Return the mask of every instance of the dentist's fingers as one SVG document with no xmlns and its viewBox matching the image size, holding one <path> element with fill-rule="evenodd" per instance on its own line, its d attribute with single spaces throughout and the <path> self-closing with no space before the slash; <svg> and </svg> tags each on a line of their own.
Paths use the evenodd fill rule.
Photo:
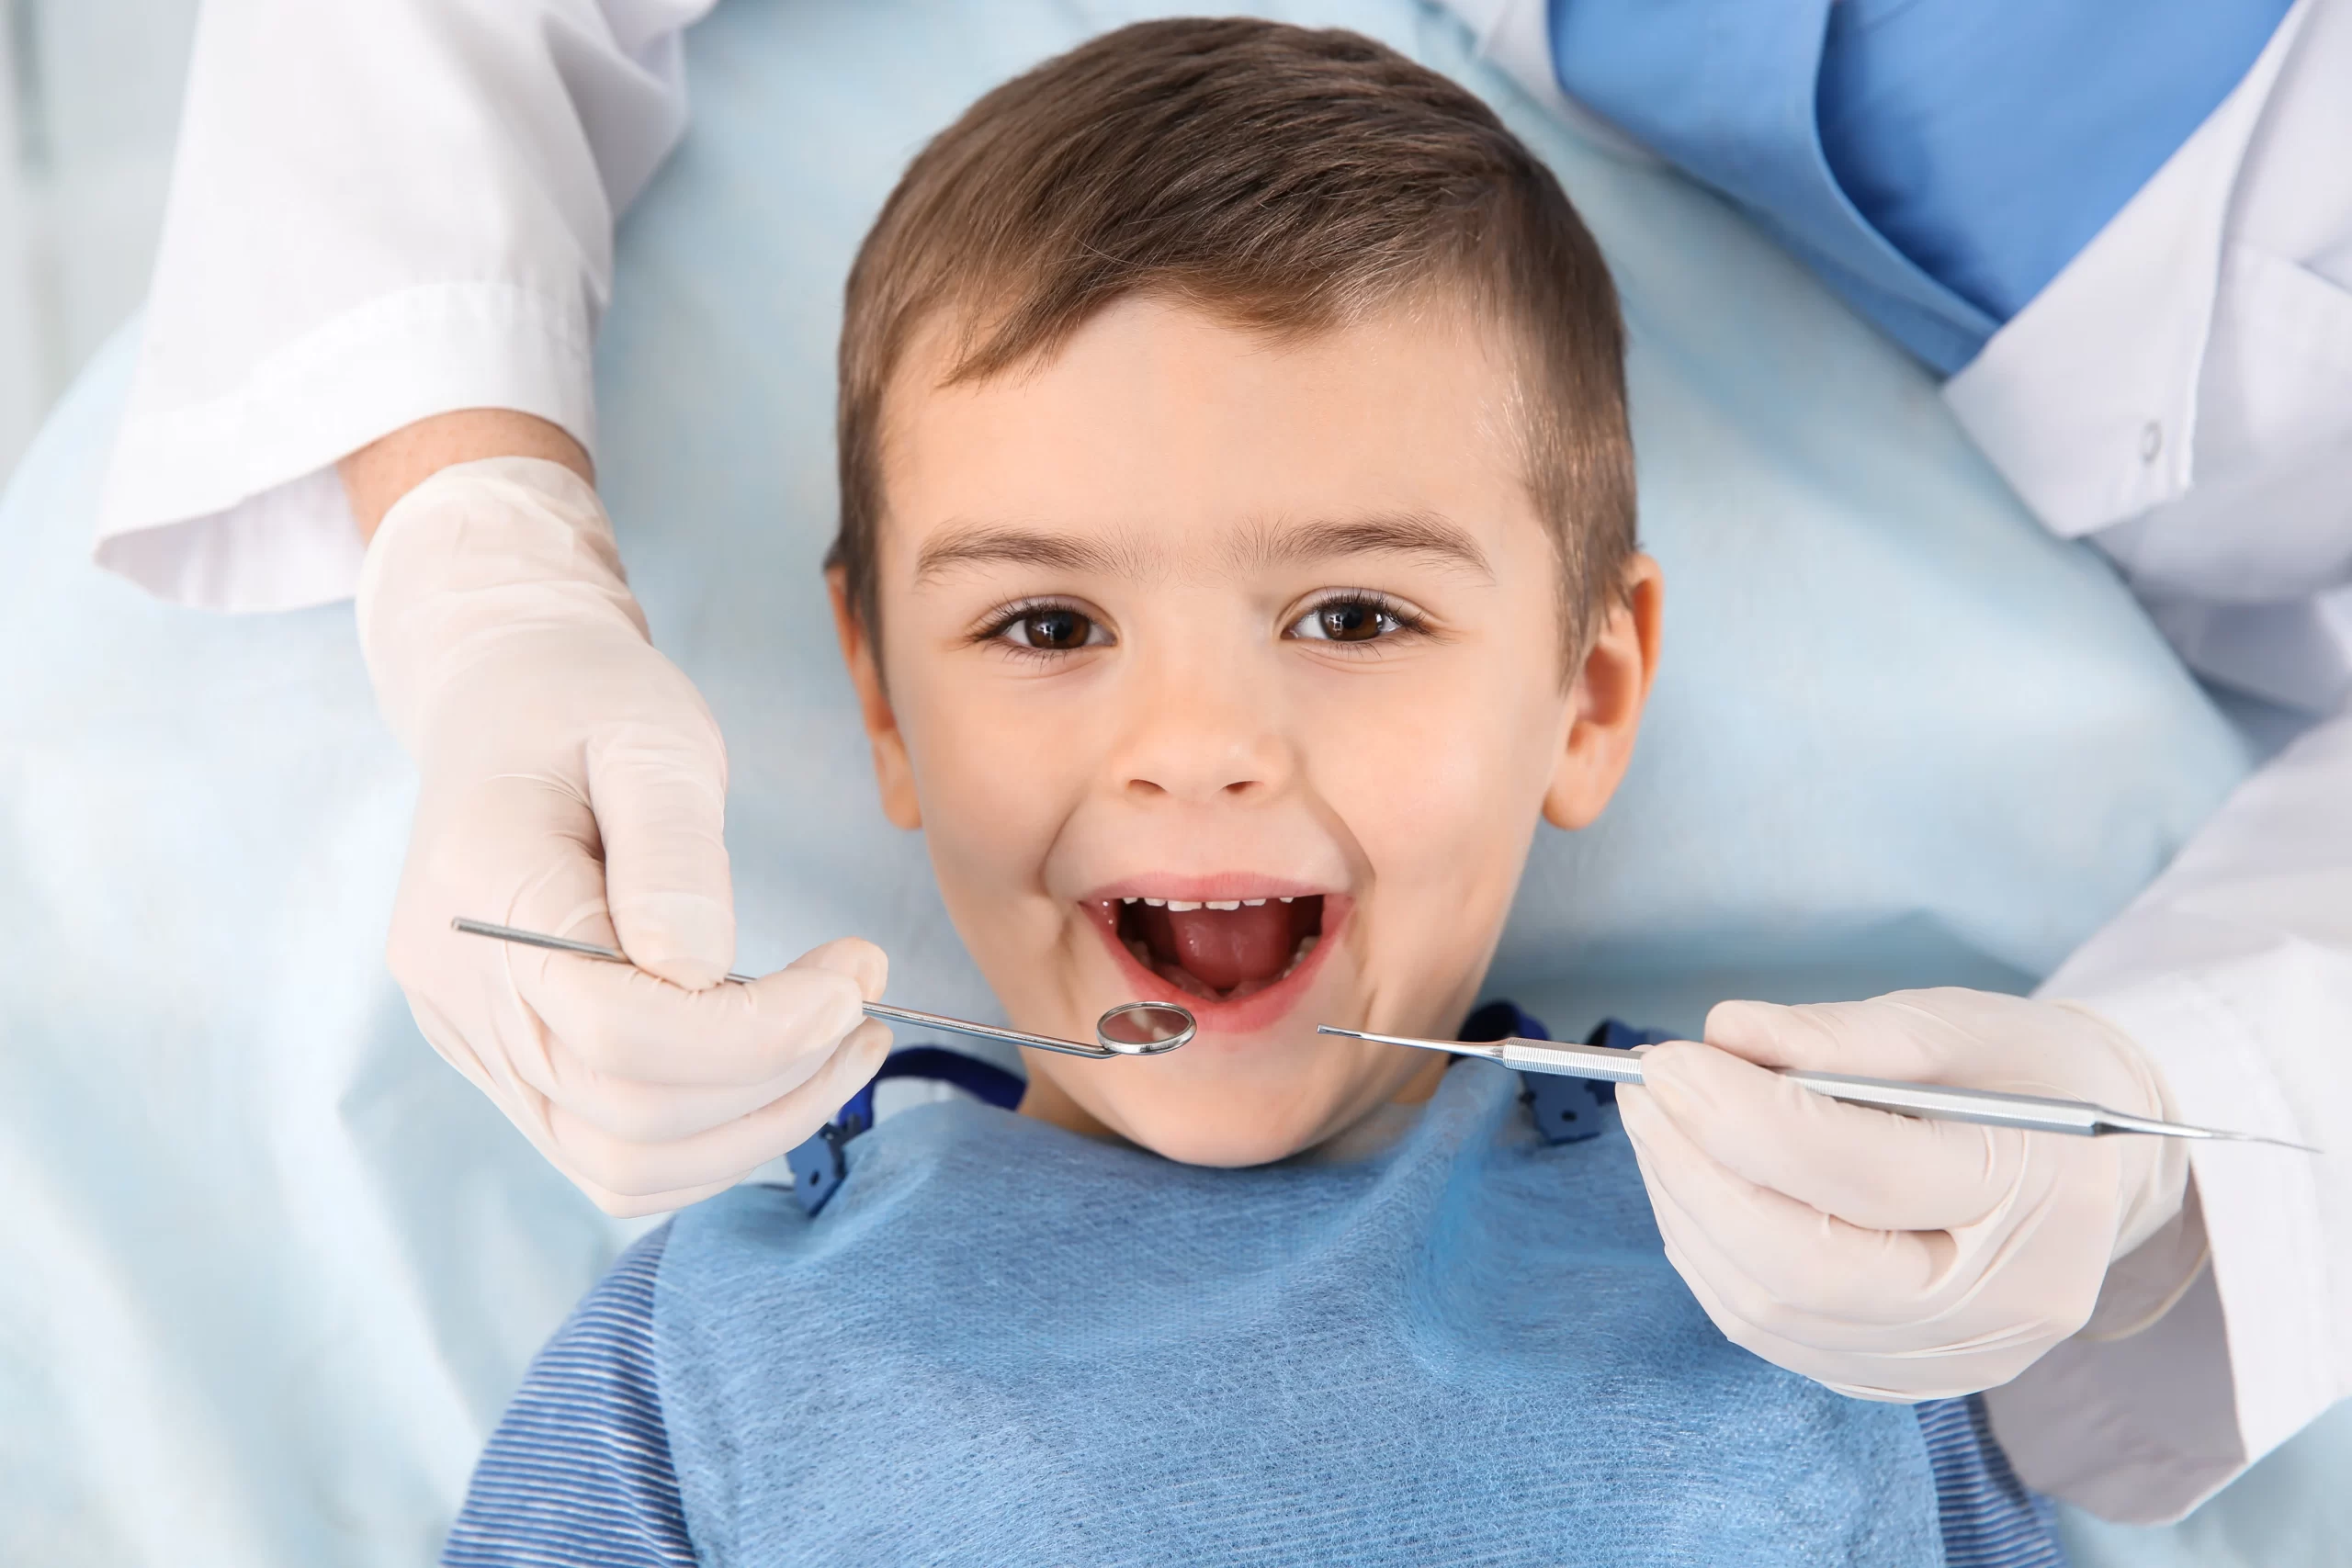
<svg viewBox="0 0 2352 1568">
<path fill-rule="evenodd" d="M 1764 1330 L 1826 1350 L 1890 1354 L 1903 1345 L 1968 1344 L 1993 1350 L 2027 1343 L 2045 1348 L 2084 1322 L 2095 1301 L 2105 1258 L 2082 1240 L 2111 1223 L 2113 1176 L 2108 1154 L 2085 1141 L 2045 1136 L 2027 1145 L 2012 1193 L 1978 1223 L 1951 1230 L 1863 1230 L 1752 1184 L 1717 1165 L 1684 1138 L 1646 1096 L 1620 1092 L 1624 1120 L 1661 1224 L 1731 1311 Z M 1961 1317 L 1982 1320 L 1945 1334 L 1923 1331 Z"/>
<path fill-rule="evenodd" d="M 723 742 L 699 697 L 680 674 L 672 701 L 594 733 L 584 750 L 588 782 L 603 846 L 606 902 L 619 946 L 638 966 L 689 990 L 717 985 L 733 966 L 736 935 L 729 859 L 722 836 L 727 769 Z"/>
<path fill-rule="evenodd" d="M 547 1055 L 548 1071 L 526 1068 L 518 1057 L 518 1075 L 529 1088 L 574 1120 L 623 1143 L 644 1144 L 689 1138 L 727 1124 L 786 1097 L 814 1078 L 816 1071 L 800 1069 L 767 1082 L 740 1086 L 686 1087 L 609 1077 L 583 1066 L 556 1042 Z"/>
<path fill-rule="evenodd" d="M 559 776 L 508 767 L 485 780 L 423 781 L 413 838 L 387 943 L 387 962 L 411 998 L 432 998 L 445 1015 L 463 1022 L 467 1044 L 493 1055 L 498 1042 L 482 1037 L 479 1010 L 510 990 L 510 964 L 500 944 L 451 930 L 452 918 L 468 917 L 612 946 L 614 938 L 605 912 L 603 867 L 596 857 L 596 824 L 580 787 Z"/>
<path fill-rule="evenodd" d="M 1691 1225 L 1685 1247 L 1720 1266 L 1708 1270 L 1718 1290 L 1740 1294 L 1734 1306 L 1752 1320 L 1770 1324 L 1785 1314 L 1826 1314 L 1841 1322 L 1871 1323 L 1890 1302 L 1908 1314 L 1943 1274 L 1953 1247 L 1942 1232 L 1864 1229 L 1745 1179 L 1714 1161 L 1674 1124 L 1640 1089 L 1620 1089 L 1621 1116 L 1655 1201 L 1662 1195 Z"/>
<path fill-rule="evenodd" d="M 886 953 L 873 942 L 858 938 L 842 938 L 824 943 L 796 959 L 786 966 L 788 970 L 819 969 L 848 976 L 855 983 L 864 1000 L 878 1001 L 885 992 L 889 969 Z"/>
<path fill-rule="evenodd" d="M 684 990 L 634 967 L 534 950 L 513 960 L 517 987 L 531 1010 L 579 1061 L 601 1075 L 640 1082 L 698 1087 L 743 1086 L 814 1074 L 827 1054 L 862 1021 L 862 993 L 857 979 L 827 967 L 789 968 L 748 984 L 723 984 L 698 991 Z"/>
<path fill-rule="evenodd" d="M 1868 1014 L 1860 1017 L 1837 1004 L 1788 1006 L 1747 1000 L 1720 1002 L 1709 1011 L 1702 1032 L 1706 1043 L 1763 1066 L 1835 1072 L 1857 1076 L 1925 1081 L 1948 1064 L 1929 1042 L 1912 1031 L 1893 1032 L 1871 1026 Z"/>
<path fill-rule="evenodd" d="M 1924 1399 L 1959 1397 L 1997 1384 L 2014 1373 L 2007 1362 L 2014 1353 L 1996 1350 L 1997 1362 L 1973 1348 L 1956 1349 L 1939 1345 L 1924 1350 L 1901 1342 L 1903 1336 L 1876 1331 L 1871 1348 L 1839 1348 L 1771 1332 L 1736 1311 L 1715 1287 L 1712 1275 L 1683 1247 L 1682 1239 L 1696 1231 L 1687 1217 L 1674 1217 L 1669 1206 L 1659 1211 L 1666 1256 L 1708 1316 L 1731 1341 L 1774 1364 L 1814 1379 L 1848 1396 L 1880 1402 L 1910 1403 Z M 1900 1384 L 1857 1381 L 1857 1373 L 1881 1364 L 1881 1356 L 1903 1371 Z M 1848 1337 L 1862 1337 L 1849 1327 Z"/>
<path fill-rule="evenodd" d="M 741 1178 L 735 1170 L 695 1186 L 650 1195 L 623 1195 L 589 1179 L 569 1161 L 548 1122 L 556 1107 L 526 1079 L 546 1073 L 543 1066 L 536 1074 L 526 1066 L 533 1053 L 484 1055 L 478 1054 L 430 1000 L 421 997 L 412 998 L 412 1010 L 422 1032 L 435 1050 L 492 1099 L 508 1119 L 543 1156 L 605 1212 L 620 1217 L 648 1214 L 682 1207 L 726 1189 Z M 525 1011 L 509 990 L 508 1010 L 519 1016 Z"/>
<path fill-rule="evenodd" d="M 673 1213 L 726 1191 L 744 1179 L 735 1175 L 717 1182 L 703 1182 L 697 1187 L 677 1187 L 674 1192 L 650 1192 L 637 1198 L 596 1184 L 565 1164 L 563 1152 L 553 1145 L 534 1140 L 534 1146 L 594 1204 L 616 1220 L 635 1220 L 658 1213 Z"/>
<path fill-rule="evenodd" d="M 1855 1002 L 1784 1006 L 1747 1000 L 1723 1002 L 1711 1010 L 1703 1032 L 1708 1043 L 1763 1066 L 2098 1100 L 2136 1109 L 2143 1096 L 2136 1077 L 2106 1070 L 2116 1065 L 2100 1056 L 2052 1049 L 2052 1004 L 1953 987 L 1902 992 Z"/>
<path fill-rule="evenodd" d="M 734 1176 L 666 1192 L 635 1196 L 616 1192 L 601 1186 L 567 1166 L 560 1149 L 550 1143 L 533 1138 L 541 1154 L 605 1213 L 616 1218 L 635 1218 L 674 1213 L 736 1186 L 742 1178 Z"/>
<path fill-rule="evenodd" d="M 611 1212 L 649 1213 L 707 1196 L 815 1131 L 867 1073 L 888 1036 L 861 1030 L 861 998 L 878 993 L 885 965 L 865 944 L 834 945 L 750 987 L 716 984 L 732 963 L 731 884 L 722 835 L 727 760 L 715 723 L 691 682 L 650 645 L 601 502 L 581 475 L 555 461 L 506 457 L 452 465 L 417 484 L 388 512 L 366 555 L 356 608 L 363 650 L 386 717 L 418 764 L 418 812 L 386 952 L 423 1032 L 548 1158 Z M 469 917 L 622 949 L 635 967 L 516 948 L 451 931 L 452 917 Z"/>
<path fill-rule="evenodd" d="M 781 1075 L 746 1084 L 688 1085 L 671 1080 L 650 1082 L 601 1070 L 542 1023 L 526 1023 L 538 1048 L 514 1053 L 514 1072 L 534 1089 L 587 1124 L 625 1141 L 644 1142 L 698 1134 L 766 1105 L 797 1088 L 815 1072 L 818 1059 L 806 1053 L 794 1056 Z M 864 995 L 878 995 L 887 977 L 887 959 L 875 945 L 854 938 L 828 943 L 795 961 L 786 971 L 820 973 L 849 981 Z"/>
<path fill-rule="evenodd" d="M 674 1206 L 676 1193 L 728 1184 L 808 1140 L 873 1076 L 888 1053 L 892 1036 L 885 1026 L 870 1022 L 862 1026 L 808 1081 L 771 1103 L 724 1124 L 688 1137 L 644 1143 L 617 1138 L 551 1103 L 547 1108 L 547 1129 L 563 1166 L 611 1197 L 625 1201 L 661 1200 Z"/>
<path fill-rule="evenodd" d="M 1792 1303 L 1770 1297 L 1713 1247 L 1702 1226 L 1675 1203 L 1670 1195 L 1653 1188 L 1650 1192 L 1667 1257 L 1709 1316 L 1732 1341 L 1792 1369 L 1816 1375 L 1811 1358 L 1865 1353 L 1882 1348 L 1891 1336 L 1884 1325 L 1863 1324 L 1806 1311 Z"/>
<path fill-rule="evenodd" d="M 2163 1080 L 2126 1034 L 2082 1007 L 1944 989 L 1900 993 L 1860 1002 L 1791 1008 L 1746 1003 L 1719 1007 L 1708 1021 L 1709 1045 L 1662 1044 L 1645 1059 L 1645 1088 L 1621 1089 L 1618 1098 L 1669 1260 L 1726 1337 L 1776 1363 L 1860 1397 L 1917 1399 L 1963 1394 L 2010 1381 L 2090 1320 L 2110 1257 L 2179 1208 L 2180 1185 L 2142 1139 L 2093 1139 L 1928 1122 L 1831 1102 L 1762 1069 L 1778 1066 L 2070 1096 L 2134 1111 L 2165 1105 Z"/>
<path fill-rule="evenodd" d="M 2021 1134 L 1967 1123 L 1935 1121 L 1845 1104 L 1711 1045 L 1668 1041 L 1644 1055 L 1644 1088 L 1676 1128 L 1716 1163 L 1752 1183 L 1869 1230 L 1940 1230 L 1973 1224 L 1999 1204 L 2014 1181 Z"/>
</svg>

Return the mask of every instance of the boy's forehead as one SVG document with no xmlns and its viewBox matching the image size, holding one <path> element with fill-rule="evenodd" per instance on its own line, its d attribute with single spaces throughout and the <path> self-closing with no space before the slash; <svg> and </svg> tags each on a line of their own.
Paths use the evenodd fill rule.
<svg viewBox="0 0 2352 1568">
<path fill-rule="evenodd" d="M 1347 325 L 1279 340 L 1170 301 L 1138 298 L 1115 303 L 1087 322 L 1052 358 L 981 380 L 945 384 L 954 336 L 943 328 L 920 337 L 892 385 L 883 452 L 884 555 L 925 574 L 984 558 L 1079 567 L 1050 542 L 1079 532 L 1097 539 L 1087 565 L 1135 574 L 1164 568 L 1170 554 L 1211 552 L 1234 568 L 1377 547 L 1484 574 L 1498 569 L 1503 529 L 1537 523 L 1521 433 L 1521 386 L 1497 333 L 1462 309 L 1399 307 Z"/>
</svg>

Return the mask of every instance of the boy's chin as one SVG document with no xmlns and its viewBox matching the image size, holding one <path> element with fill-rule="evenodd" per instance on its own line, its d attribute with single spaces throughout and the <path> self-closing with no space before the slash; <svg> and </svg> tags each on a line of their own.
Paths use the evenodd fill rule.
<svg viewBox="0 0 2352 1568">
<path fill-rule="evenodd" d="M 1336 1107 L 1251 1108 L 1242 1111 L 1227 1101 L 1207 1116 L 1163 1102 L 1117 1107 L 1120 1133 L 1132 1142 L 1172 1161 L 1197 1166 L 1233 1168 L 1263 1165 L 1287 1158 L 1333 1136 L 1356 1117 L 1341 1117 Z"/>
<path fill-rule="evenodd" d="M 1239 1168 L 1272 1163 L 1295 1155 L 1320 1141 L 1317 1133 L 1279 1129 L 1236 1130 L 1221 1129 L 1209 1132 L 1191 1127 L 1167 1129 L 1164 1135 L 1157 1135 L 1159 1130 L 1145 1126 L 1132 1129 L 1128 1136 L 1139 1145 L 1175 1162 L 1209 1168 Z"/>
</svg>

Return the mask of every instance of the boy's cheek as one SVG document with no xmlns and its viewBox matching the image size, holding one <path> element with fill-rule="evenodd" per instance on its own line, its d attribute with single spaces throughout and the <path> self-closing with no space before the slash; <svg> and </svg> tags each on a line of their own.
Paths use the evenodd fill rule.
<svg viewBox="0 0 2352 1568">
<path fill-rule="evenodd" d="M 1374 881 L 1361 909 L 1368 982 L 1373 991 L 1411 1007 L 1442 1011 L 1454 990 L 1478 982 L 1508 915 L 1538 822 L 1551 761 L 1547 753 L 1487 734 L 1445 736 L 1440 750 L 1398 749 L 1384 765 L 1334 792 L 1330 803 L 1355 838 Z M 1460 1019 L 1433 1016 L 1413 1026 L 1450 1032 Z M 1546 716 L 1530 712 L 1529 723 L 1541 726 Z"/>
<path fill-rule="evenodd" d="M 932 832 L 954 829 L 959 837 L 967 823 L 992 824 L 991 837 L 1017 837 L 1020 824 L 1048 813 L 1067 793 L 1073 757 L 1022 705 L 1001 702 L 987 689 L 960 689 L 950 681 L 933 679 L 912 692 L 901 705 L 901 725 L 910 759 L 911 784 Z"/>
<path fill-rule="evenodd" d="M 1498 878 L 1515 885 L 1553 773 L 1554 758 L 1531 738 L 1557 722 L 1549 715 L 1531 712 L 1512 725 L 1427 727 L 1397 742 L 1368 743 L 1361 733 L 1335 739 L 1329 751 L 1340 764 L 1318 770 L 1317 787 L 1374 872 L 1376 897 L 1394 893 L 1442 897 L 1445 889 L 1473 887 Z"/>
</svg>

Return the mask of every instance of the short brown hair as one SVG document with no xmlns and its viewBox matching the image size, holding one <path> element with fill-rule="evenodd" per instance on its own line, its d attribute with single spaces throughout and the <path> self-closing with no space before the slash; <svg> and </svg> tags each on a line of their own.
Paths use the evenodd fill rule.
<svg viewBox="0 0 2352 1568">
<path fill-rule="evenodd" d="M 1600 253 L 1553 175 L 1464 87 L 1354 33 L 1227 18 L 1149 21 L 1105 33 L 985 95 L 911 162 L 862 245 L 848 281 L 839 366 L 840 530 L 828 562 L 842 567 L 855 612 L 874 625 L 885 401 L 889 381 L 921 326 L 945 314 L 964 328 L 946 384 L 983 378 L 1054 353 L 1097 311 L 1127 296 L 1159 293 L 1278 337 L 1337 327 L 1430 286 L 1454 288 L 1522 348 L 1528 480 L 1559 554 L 1564 618 L 1575 637 L 1616 589 L 1634 540 L 1634 493 L 1617 299 Z"/>
</svg>

